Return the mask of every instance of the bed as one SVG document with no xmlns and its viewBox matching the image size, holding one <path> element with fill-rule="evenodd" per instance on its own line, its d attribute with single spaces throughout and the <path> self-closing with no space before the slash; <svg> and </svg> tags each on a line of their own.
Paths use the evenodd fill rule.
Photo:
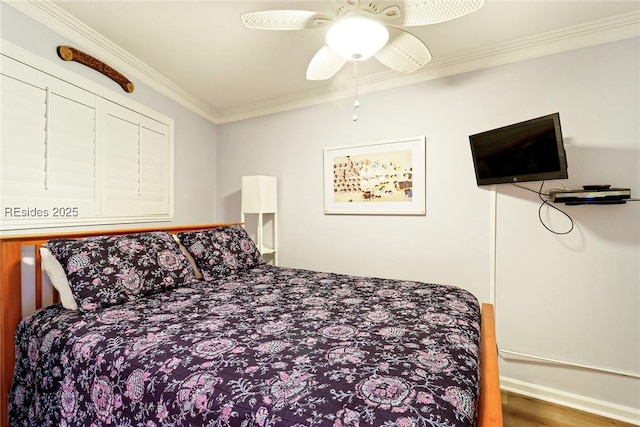
<svg viewBox="0 0 640 427">
<path fill-rule="evenodd" d="M 266 426 L 502 426 L 492 305 L 482 305 L 468 292 L 452 286 L 336 274 L 272 266 L 263 262 L 251 240 L 238 224 L 224 224 L 29 236 L 1 237 L 2 345 L 2 425 Z M 51 306 L 43 307 L 40 251 L 35 251 L 36 311 L 22 318 L 20 306 L 22 248 L 46 243 L 49 252 L 60 262 L 71 285 L 76 309 L 69 309 L 69 297 L 63 290 Z M 118 292 L 109 280 L 118 280 Z"/>
</svg>

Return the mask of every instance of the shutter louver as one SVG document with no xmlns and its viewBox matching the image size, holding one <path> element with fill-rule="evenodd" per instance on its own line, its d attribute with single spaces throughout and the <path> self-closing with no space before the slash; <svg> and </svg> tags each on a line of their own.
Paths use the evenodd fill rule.
<svg viewBox="0 0 640 427">
<path fill-rule="evenodd" d="M 47 141 L 47 197 L 54 199 L 63 199 L 72 204 L 76 205 L 82 201 L 93 201 L 95 197 L 95 109 L 80 103 L 65 98 L 56 94 L 52 94 L 49 99 L 50 103 L 49 134 Z"/>
<path fill-rule="evenodd" d="M 107 212 L 117 211 L 122 215 L 140 215 L 144 213 L 154 212 L 159 215 L 169 213 L 169 189 L 170 169 L 168 161 L 169 144 L 168 127 L 138 113 L 111 103 L 108 107 L 106 122 L 106 176 L 103 193 L 103 209 Z"/>
<path fill-rule="evenodd" d="M 106 202 L 110 204 L 127 201 L 131 202 L 137 200 L 138 196 L 137 188 L 138 172 L 138 128 L 137 124 L 109 114 L 107 118 L 106 144 L 105 151 L 107 155 L 105 166 L 105 178 L 104 197 Z M 109 210 L 113 206 L 104 206 Z"/>
<path fill-rule="evenodd" d="M 38 194 L 44 191 L 46 104 L 46 91 L 16 79 L 2 75 L 1 117 L 0 164 L 2 186 L 1 191 L 2 199 L 24 195 L 24 185 Z"/>
<path fill-rule="evenodd" d="M 150 129 L 142 128 L 141 141 L 140 186 L 141 192 L 148 201 L 155 202 L 166 203 L 167 187 L 166 144 L 166 134 L 161 134 Z"/>
</svg>

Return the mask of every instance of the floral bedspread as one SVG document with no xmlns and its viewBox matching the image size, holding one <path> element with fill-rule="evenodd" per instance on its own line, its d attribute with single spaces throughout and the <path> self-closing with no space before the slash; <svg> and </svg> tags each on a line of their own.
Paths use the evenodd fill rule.
<svg viewBox="0 0 640 427">
<path fill-rule="evenodd" d="M 467 291 L 449 286 L 348 276 L 263 265 L 210 282 L 196 281 L 188 285 L 89 313 L 65 310 L 58 305 L 42 309 L 23 319 L 16 332 L 17 354 L 16 367 L 9 400 L 11 426 L 373 426 L 474 426 L 479 378 L 479 304 Z"/>
</svg>

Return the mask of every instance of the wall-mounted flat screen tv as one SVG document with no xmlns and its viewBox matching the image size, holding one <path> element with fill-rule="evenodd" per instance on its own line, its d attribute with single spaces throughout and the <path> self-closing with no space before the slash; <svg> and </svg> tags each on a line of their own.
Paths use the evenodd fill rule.
<svg viewBox="0 0 640 427">
<path fill-rule="evenodd" d="M 506 126 L 469 136 L 477 183 L 479 185 L 525 182 L 568 178 L 566 155 L 564 148 L 559 113 L 549 115 Z"/>
</svg>

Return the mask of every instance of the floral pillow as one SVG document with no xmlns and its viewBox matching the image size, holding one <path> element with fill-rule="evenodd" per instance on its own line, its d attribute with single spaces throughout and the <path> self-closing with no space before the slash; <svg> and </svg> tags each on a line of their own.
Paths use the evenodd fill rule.
<svg viewBox="0 0 640 427">
<path fill-rule="evenodd" d="M 149 232 L 115 236 L 99 236 L 75 240 L 63 239 L 49 241 L 46 246 L 60 263 L 65 270 L 73 296 L 78 303 L 80 310 L 89 311 L 99 308 L 119 304 L 187 282 L 194 280 L 194 274 L 189 262 L 169 233 L 165 232 Z"/>
<path fill-rule="evenodd" d="M 262 258 L 255 244 L 242 226 L 237 225 L 222 227 L 218 227 L 202 231 L 178 233 L 178 238 L 193 256 L 205 280 L 212 280 L 218 277 L 232 274 L 240 270 L 251 268 L 264 263 Z"/>
</svg>

